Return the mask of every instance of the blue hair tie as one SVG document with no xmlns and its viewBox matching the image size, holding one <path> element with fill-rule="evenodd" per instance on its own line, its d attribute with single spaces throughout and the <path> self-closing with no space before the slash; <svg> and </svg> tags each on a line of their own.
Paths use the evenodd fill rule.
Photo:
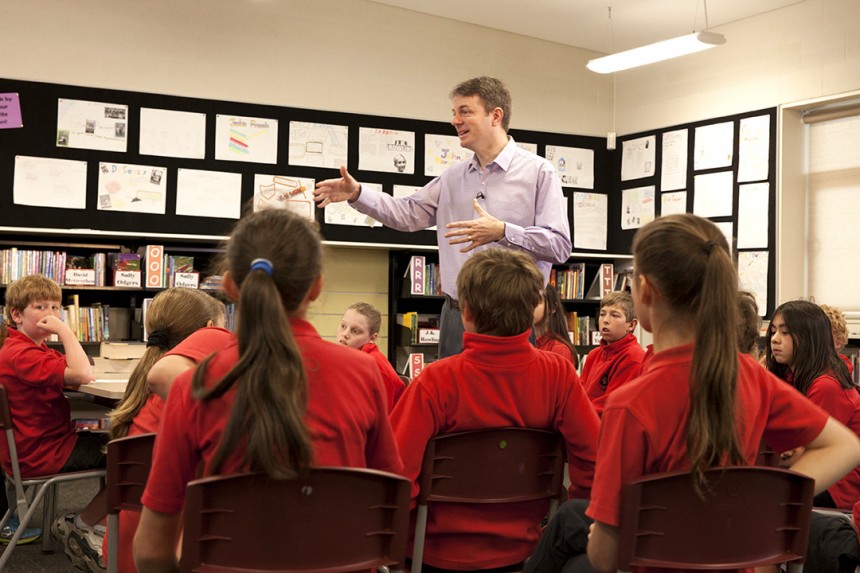
<svg viewBox="0 0 860 573">
<path fill-rule="evenodd" d="M 273 272 L 273 267 L 272 262 L 267 259 L 263 258 L 257 258 L 252 261 L 250 267 L 250 271 L 259 270 L 264 271 L 267 275 L 272 276 Z"/>
</svg>

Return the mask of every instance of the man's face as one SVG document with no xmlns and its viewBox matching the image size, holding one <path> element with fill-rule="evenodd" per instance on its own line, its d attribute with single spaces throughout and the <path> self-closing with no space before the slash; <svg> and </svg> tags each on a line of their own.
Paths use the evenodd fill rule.
<svg viewBox="0 0 860 573">
<path fill-rule="evenodd" d="M 485 109 L 484 103 L 479 96 L 454 96 L 452 103 L 452 118 L 451 123 L 456 130 L 462 147 L 474 151 L 483 142 L 491 137 L 493 126 L 493 115 Z"/>
</svg>

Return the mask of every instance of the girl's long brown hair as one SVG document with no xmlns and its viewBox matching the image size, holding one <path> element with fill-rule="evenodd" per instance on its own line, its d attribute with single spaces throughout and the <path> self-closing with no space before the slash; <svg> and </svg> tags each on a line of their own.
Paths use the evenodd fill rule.
<svg viewBox="0 0 860 573">
<path fill-rule="evenodd" d="M 147 312 L 145 326 L 150 339 L 140 361 L 131 374 L 123 398 L 111 415 L 109 433 L 110 439 L 126 436 L 134 418 L 152 394 L 146 382 L 147 375 L 152 367 L 164 354 L 195 331 L 206 326 L 210 320 L 213 324 L 220 325 L 223 321 L 224 305 L 203 291 L 185 288 L 172 288 L 156 294 Z"/>
<path fill-rule="evenodd" d="M 737 276 L 724 235 L 712 222 L 690 214 L 679 214 L 660 218 L 642 228 L 634 238 L 633 249 L 635 273 L 648 277 L 672 309 L 672 320 L 693 324 L 695 341 L 689 385 L 690 409 L 687 431 L 687 445 L 696 487 L 700 492 L 705 490 L 704 470 L 714 466 L 745 463 L 737 427 L 738 352 L 737 347 Z"/>
<path fill-rule="evenodd" d="M 236 333 L 240 359 L 227 374 L 211 388 L 204 387 L 207 359 L 200 364 L 193 379 L 193 397 L 207 402 L 223 395 L 234 386 L 236 394 L 224 433 L 207 473 L 218 473 L 226 461 L 243 442 L 242 463 L 248 470 L 264 472 L 274 478 L 288 478 L 307 469 L 312 463 L 312 444 L 304 420 L 307 404 L 307 383 L 301 355 L 290 326 L 289 313 L 298 309 L 314 282 L 321 274 L 321 243 L 319 234 L 308 220 L 285 210 L 268 209 L 245 216 L 238 222 L 227 244 L 224 265 L 230 272 L 239 290 Z M 251 269 L 256 258 L 271 262 L 271 275 L 265 267 Z"/>
</svg>

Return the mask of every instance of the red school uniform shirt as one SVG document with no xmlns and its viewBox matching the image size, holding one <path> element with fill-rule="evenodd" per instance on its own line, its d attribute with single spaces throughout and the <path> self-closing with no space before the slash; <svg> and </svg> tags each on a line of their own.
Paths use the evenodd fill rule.
<svg viewBox="0 0 860 573">
<path fill-rule="evenodd" d="M 860 436 L 860 395 L 855 388 L 844 389 L 832 375 L 828 374 L 817 377 L 810 385 L 806 395 L 808 399 L 820 407 L 838 421 Z M 850 510 L 860 498 L 860 467 L 855 467 L 852 471 L 834 484 L 827 490 L 833 499 L 837 508 Z"/>
<path fill-rule="evenodd" d="M 413 509 L 419 490 L 418 479 L 427 442 L 436 435 L 487 428 L 525 427 L 558 431 L 566 442 L 572 497 L 587 498 L 591 488 L 599 421 L 578 380 L 572 363 L 553 354 L 536 349 L 528 342 L 531 331 L 512 337 L 502 337 L 465 333 L 462 353 L 429 364 L 407 388 L 392 414 L 392 423 L 405 468 L 405 474 L 412 482 Z M 539 537 L 545 504 L 526 503 L 479 507 L 451 503 L 437 504 L 429 514 L 423 559 L 429 565 L 451 569 L 488 569 L 522 562 L 532 551 Z"/>
<path fill-rule="evenodd" d="M 374 343 L 367 343 L 360 350 L 370 355 L 376 363 L 381 375 L 386 390 L 387 398 L 388 412 L 391 412 L 406 386 L 385 356 L 379 351 L 378 346 Z"/>
<path fill-rule="evenodd" d="M 598 448 L 599 452 L 590 504 L 586 512 L 592 519 L 615 527 L 619 525 L 620 501 L 624 485 L 642 476 L 664 472 L 690 470 L 690 463 L 686 443 L 686 428 L 689 416 L 689 381 L 693 344 L 667 349 L 652 356 L 645 374 L 611 394 L 602 418 Z M 751 357 L 739 354 L 738 390 L 737 399 L 741 407 L 738 413 L 739 440 L 747 463 L 754 464 L 762 438 L 781 452 L 809 443 L 820 434 L 828 418 L 827 413 L 757 364 Z"/>
<path fill-rule="evenodd" d="M 588 396 L 598 414 L 602 414 L 608 395 L 640 374 L 645 354 L 645 350 L 640 346 L 636 338 L 631 332 L 611 344 L 602 339 L 600 345 L 589 353 L 583 367 L 581 380 Z"/>
<path fill-rule="evenodd" d="M 371 468 L 401 474 L 402 465 L 387 416 L 385 393 L 378 370 L 372 359 L 343 346 L 323 340 L 311 324 L 302 319 L 290 319 L 292 331 L 301 353 L 308 384 L 308 404 L 305 419 L 313 445 L 315 465 Z M 209 464 L 220 443 L 236 395 L 236 385 L 218 399 L 202 402 L 191 397 L 192 371 L 181 374 L 171 388 L 156 440 L 152 470 L 142 500 L 144 506 L 156 511 L 173 514 L 182 510 L 187 482 L 194 478 L 198 462 L 205 462 L 204 475 L 211 475 Z M 233 341 L 208 363 L 205 385 L 211 388 L 238 360 L 238 341 Z M 243 471 L 240 445 L 224 464 L 221 474 Z"/>
<path fill-rule="evenodd" d="M 575 364 L 575 360 L 570 348 L 562 342 L 548 334 L 545 334 L 535 341 L 535 347 L 541 350 L 554 353 L 570 361 Z"/>
<path fill-rule="evenodd" d="M 164 355 L 177 355 L 186 357 L 198 363 L 207 356 L 222 349 L 233 340 L 231 332 L 219 327 L 205 327 L 195 331 Z M 136 573 L 132 552 L 133 539 L 140 521 L 140 511 L 122 510 L 119 514 L 120 527 L 119 542 L 119 558 L 118 569 L 119 573 Z M 165 401 L 153 393 L 138 412 L 129 427 L 127 435 L 131 436 L 156 432 L 163 413 Z M 105 543 L 109 540 L 106 534 Z"/>
<path fill-rule="evenodd" d="M 63 354 L 42 344 L 38 346 L 32 339 L 12 328 L 8 328 L 8 335 L 0 351 L 0 384 L 6 387 L 20 468 L 24 478 L 58 473 L 66 463 L 77 441 L 77 436 L 70 417 L 70 406 L 63 392 L 66 361 Z M 12 475 L 11 458 L 7 443 L 4 438 L 0 443 L 0 452 L 3 469 L 7 475 Z"/>
</svg>

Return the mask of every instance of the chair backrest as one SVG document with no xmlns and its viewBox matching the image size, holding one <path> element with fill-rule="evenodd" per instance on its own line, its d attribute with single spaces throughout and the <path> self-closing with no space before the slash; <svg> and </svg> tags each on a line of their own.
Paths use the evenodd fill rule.
<svg viewBox="0 0 860 573">
<path fill-rule="evenodd" d="M 549 431 L 526 428 L 495 428 L 440 435 L 430 440 L 426 446 L 419 482 L 420 489 L 418 503 L 423 505 L 429 502 L 486 503 L 508 503 L 542 499 L 558 499 L 562 490 L 564 467 L 564 451 L 561 436 Z"/>
<path fill-rule="evenodd" d="M 6 435 L 7 446 L 9 452 L 13 475 L 11 476 L 15 484 L 17 504 L 17 510 L 22 514 L 27 511 L 27 506 L 26 502 L 22 503 L 24 499 L 24 489 L 22 483 L 22 477 L 19 465 L 9 402 L 6 388 L 0 383 L 0 430 L 4 431 Z"/>
<path fill-rule="evenodd" d="M 805 556 L 814 488 L 814 479 L 788 470 L 757 466 L 732 466 L 705 471 L 709 487 L 703 498 L 696 492 L 690 472 L 677 472 L 647 476 L 628 484 L 623 491 L 619 531 L 618 569 L 627 572 L 634 566 L 677 568 L 733 569 L 796 561 L 802 562 Z"/>
<path fill-rule="evenodd" d="M 156 434 L 152 433 L 122 437 L 110 441 L 107 446 L 107 479 L 106 490 L 108 509 L 108 514 L 115 514 L 120 510 L 135 510 L 140 511 L 142 507 L 140 499 L 147 482 L 152 460 L 152 452 Z"/>
<path fill-rule="evenodd" d="M 405 386 L 409 386 L 411 382 L 411 378 L 408 376 L 402 374 L 398 374 L 398 376 Z"/>
<path fill-rule="evenodd" d="M 305 478 L 274 480 L 258 473 L 204 478 L 189 483 L 186 494 L 180 571 L 189 573 L 202 566 L 217 567 L 218 571 L 311 571 L 322 573 L 363 570 L 404 563 L 409 520 L 410 481 L 400 476 L 371 469 L 314 467 Z"/>
</svg>

